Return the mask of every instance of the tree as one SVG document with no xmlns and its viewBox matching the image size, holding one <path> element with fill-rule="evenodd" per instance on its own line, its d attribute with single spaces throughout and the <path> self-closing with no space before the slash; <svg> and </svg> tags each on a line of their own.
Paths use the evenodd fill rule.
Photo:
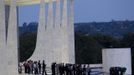
<svg viewBox="0 0 134 75">
<path fill-rule="evenodd" d="M 28 59 L 33 53 L 35 48 L 36 42 L 36 33 L 25 33 L 21 35 L 20 38 L 20 43 L 19 41 L 20 45 L 20 48 L 19 53 L 20 51 L 19 55 L 20 53 L 20 61 L 24 61 Z"/>
<path fill-rule="evenodd" d="M 97 42 L 105 48 L 119 48 L 120 46 L 120 39 L 117 39 L 109 35 L 95 34 L 94 33 L 93 37 Z"/>
<path fill-rule="evenodd" d="M 75 45 L 76 59 L 76 63 L 81 64 L 90 64 L 97 63 L 101 63 L 101 59 L 103 59 L 101 57 L 102 53 L 101 55 L 102 51 L 101 53 L 102 46 L 99 44 L 98 44 L 96 40 L 90 36 L 86 36 L 78 33 L 76 33 L 75 38 L 76 36 L 75 40 L 75 44 L 77 45 Z"/>
</svg>

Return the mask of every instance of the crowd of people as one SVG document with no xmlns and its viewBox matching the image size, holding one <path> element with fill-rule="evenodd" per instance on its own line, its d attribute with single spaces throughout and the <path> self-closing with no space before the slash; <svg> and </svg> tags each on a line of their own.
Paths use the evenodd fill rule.
<svg viewBox="0 0 134 75">
<path fill-rule="evenodd" d="M 24 70 L 24 73 L 26 73 L 26 74 L 43 74 L 44 75 L 44 74 L 47 75 L 47 73 L 46 73 L 46 65 L 44 60 L 42 61 L 42 64 L 40 60 L 39 61 L 32 61 L 33 60 L 25 61 L 25 62 L 19 64 L 19 73 L 22 73 L 23 70 Z M 24 69 L 23 69 L 24 68 Z"/>
<path fill-rule="evenodd" d="M 51 71 L 52 75 L 90 75 L 91 71 L 90 67 L 89 66 L 89 65 L 74 64 L 66 64 L 62 63 L 58 64 L 56 63 L 52 63 L 51 67 Z M 41 75 L 39 74 L 46 75 L 47 75 L 46 69 L 46 65 L 44 59 L 41 63 L 40 59 L 39 61 L 34 61 L 30 60 L 23 63 L 24 64 L 19 64 L 19 73 L 22 73 L 22 70 L 24 70 L 24 73 L 29 74 L 36 74 L 39 75 L 37 74 Z M 25 69 L 22 69 L 22 65 L 23 67 Z"/>
<path fill-rule="evenodd" d="M 62 63 L 60 64 L 52 63 L 51 67 L 52 71 L 52 75 L 90 75 L 91 71 L 90 66 L 89 68 L 89 64 L 88 66 L 79 64 L 66 64 Z"/>
</svg>

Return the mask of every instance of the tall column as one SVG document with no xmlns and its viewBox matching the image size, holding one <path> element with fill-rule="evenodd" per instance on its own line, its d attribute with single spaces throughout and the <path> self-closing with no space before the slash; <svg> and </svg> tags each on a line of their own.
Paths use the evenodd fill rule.
<svg viewBox="0 0 134 75">
<path fill-rule="evenodd" d="M 62 43 L 60 36 L 61 38 L 60 30 L 61 30 L 60 26 L 61 22 L 61 15 L 60 2 L 61 4 L 60 0 L 56 0 L 56 13 L 55 20 L 55 24 L 54 28 L 55 26 L 54 31 L 54 40 L 55 38 L 54 43 L 54 50 L 55 56 L 55 60 L 57 63 L 61 63 L 61 50 L 60 52 L 61 48 L 61 41 Z"/>
<path fill-rule="evenodd" d="M 70 58 L 71 59 L 69 59 L 71 63 L 75 63 L 75 48 L 74 35 L 74 31 L 75 33 L 74 28 L 74 0 L 69 0 L 70 4 L 70 9 L 69 13 L 70 11 L 69 18 L 69 27 L 68 25 L 69 29 L 69 42 L 70 52 L 69 50 L 70 54 L 69 52 L 70 56 L 69 54 Z"/>
<path fill-rule="evenodd" d="M 53 20 L 53 1 L 51 0 L 49 0 L 48 14 L 48 19 L 47 17 L 48 20 L 46 29 L 47 35 L 46 35 L 48 39 L 46 40 L 48 40 L 47 43 L 47 49 L 48 53 L 47 51 L 48 56 L 47 63 L 48 61 L 48 66 L 50 66 L 53 61 L 54 63 L 53 57 L 54 59 L 53 52 L 54 54 L 53 47 L 53 27 L 54 29 Z"/>
<path fill-rule="evenodd" d="M 40 4 L 40 8 L 39 19 L 38 29 L 37 33 L 37 37 L 35 51 L 31 57 L 30 59 L 33 60 L 37 61 L 40 60 L 41 60 L 41 61 L 46 59 L 47 55 L 46 57 L 46 48 L 45 50 L 46 46 L 45 48 L 46 45 L 45 38 L 46 40 L 45 35 L 46 35 L 45 32 L 46 34 L 45 28 L 45 24 L 46 26 L 45 21 L 45 0 L 41 0 Z"/>
<path fill-rule="evenodd" d="M 68 22 L 67 19 L 68 21 L 67 14 L 67 0 L 63 0 L 63 9 L 62 13 L 63 11 L 62 18 L 62 25 L 61 23 L 62 31 L 62 35 L 61 35 L 63 43 L 61 46 L 62 46 L 62 52 L 61 50 L 62 54 L 62 58 L 63 62 L 67 63 L 68 61 L 69 63 L 69 47 L 68 43 L 69 45 L 68 40 L 68 30 L 67 26 Z"/>
<path fill-rule="evenodd" d="M 8 65 L 7 63 L 8 72 L 7 70 L 8 74 L 6 75 L 12 75 L 10 74 L 14 75 L 18 75 L 18 42 L 17 38 L 18 40 L 17 31 L 18 30 L 17 23 L 17 19 L 16 4 L 16 0 L 11 0 L 10 9 L 9 22 L 7 34 L 7 47 L 6 45 L 7 51 L 7 59 L 8 63 L 7 61 Z"/>
<path fill-rule="evenodd" d="M 7 68 L 5 67 L 7 66 L 6 59 L 7 61 L 6 56 L 6 34 L 5 21 L 5 5 L 4 0 L 0 0 L 0 60 L 1 64 L 0 69 L 0 73 L 3 75 L 7 75 L 6 70 Z"/>
</svg>

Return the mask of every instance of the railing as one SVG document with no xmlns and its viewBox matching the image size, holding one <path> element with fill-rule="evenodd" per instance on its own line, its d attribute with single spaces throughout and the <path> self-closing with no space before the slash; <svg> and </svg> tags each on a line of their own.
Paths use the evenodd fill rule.
<svg viewBox="0 0 134 75">
<path fill-rule="evenodd" d="M 89 74 L 94 75 L 103 75 L 104 74 L 102 68 L 102 64 L 90 64 L 89 67 L 90 65 L 91 73 Z"/>
</svg>

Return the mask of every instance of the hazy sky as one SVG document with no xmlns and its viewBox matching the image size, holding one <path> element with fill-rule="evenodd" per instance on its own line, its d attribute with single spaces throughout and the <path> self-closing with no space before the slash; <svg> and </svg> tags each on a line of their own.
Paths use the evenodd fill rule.
<svg viewBox="0 0 134 75">
<path fill-rule="evenodd" d="M 134 20 L 134 0 L 75 0 L 75 23 L 81 22 L 85 22 L 100 21 L 111 21 L 112 19 L 117 20 L 126 20 L 126 19 L 130 20 Z M 19 23 L 20 21 L 19 25 L 22 25 L 23 22 L 29 22 L 27 23 L 31 22 L 38 21 L 38 17 L 39 7 L 38 5 L 33 5 L 31 6 L 24 6 L 19 8 Z"/>
</svg>

